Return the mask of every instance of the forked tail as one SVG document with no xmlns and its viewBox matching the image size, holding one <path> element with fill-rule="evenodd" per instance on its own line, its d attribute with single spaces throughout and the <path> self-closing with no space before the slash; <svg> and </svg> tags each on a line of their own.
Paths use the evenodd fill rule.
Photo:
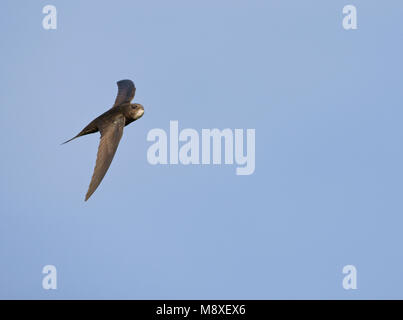
<svg viewBox="0 0 403 320">
<path fill-rule="evenodd" d="M 94 123 L 94 121 L 88 125 L 78 134 L 74 137 L 62 143 L 61 145 L 65 144 L 81 136 L 97 132 L 98 131 L 99 131 L 97 127 Z"/>
<path fill-rule="evenodd" d="M 81 135 L 78 135 L 74 137 L 60 144 L 62 145 L 67 143 L 79 137 Z"/>
</svg>

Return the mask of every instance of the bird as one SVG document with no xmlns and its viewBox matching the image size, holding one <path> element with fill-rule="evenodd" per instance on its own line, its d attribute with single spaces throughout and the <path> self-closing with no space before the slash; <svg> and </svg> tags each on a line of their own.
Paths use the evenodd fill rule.
<svg viewBox="0 0 403 320">
<path fill-rule="evenodd" d="M 114 105 L 107 111 L 92 121 L 74 137 L 62 143 L 65 144 L 79 137 L 89 134 L 100 132 L 100 141 L 98 149 L 96 163 L 89 187 L 84 200 L 87 201 L 95 191 L 104 177 L 113 159 L 123 134 L 123 128 L 134 121 L 142 117 L 144 113 L 144 106 L 138 103 L 131 103 L 134 97 L 136 88 L 132 80 L 121 80 L 117 82 L 118 90 Z"/>
</svg>

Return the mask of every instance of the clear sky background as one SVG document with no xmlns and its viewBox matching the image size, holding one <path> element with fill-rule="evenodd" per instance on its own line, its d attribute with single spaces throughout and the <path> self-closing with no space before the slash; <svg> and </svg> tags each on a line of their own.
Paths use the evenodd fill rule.
<svg viewBox="0 0 403 320">
<path fill-rule="evenodd" d="M 403 298 L 403 168 L 403 80 L 403 1 L 358 0 L 252 1 L 229 0 L 211 1 L 0 1 L 0 141 L 1 145 L 0 188 L 0 298 L 51 299 L 89 298 L 134 299 L 235 299 L 319 298 L 328 299 Z M 235 176 L 235 166 L 188 166 L 180 165 L 152 166 L 147 161 L 147 133 L 154 128 L 169 130 L 169 120 L 179 120 L 179 128 L 233 128 L 256 128 L 256 172 L 250 176 Z M 85 136 L 66 145 L 59 144 L 77 133 L 94 118 L 112 106 L 116 95 L 116 80 L 133 79 L 137 88 L 135 100 L 146 107 L 143 118 L 127 127 L 114 160 L 103 182 L 87 203 L 83 201 L 93 171 L 99 139 L 99 134 Z M 357 5 L 358 30 L 345 31 L 342 26 L 342 7 L 347 4 Z M 58 290 L 42 289 L 42 267 L 49 264 L 57 266 Z M 42 8 L 48 4 L 56 5 L 58 13 L 58 30 L 44 30 Z M 343 265 L 356 265 L 358 290 L 345 291 L 342 286 Z"/>
</svg>

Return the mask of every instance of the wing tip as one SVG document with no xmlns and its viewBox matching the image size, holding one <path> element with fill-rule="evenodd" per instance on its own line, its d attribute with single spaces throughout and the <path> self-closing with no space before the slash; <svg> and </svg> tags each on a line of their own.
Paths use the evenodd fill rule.
<svg viewBox="0 0 403 320">
<path fill-rule="evenodd" d="M 85 201 L 86 202 L 91 196 L 94 192 L 95 190 L 91 192 L 91 190 L 89 189 L 86 194 L 84 202 Z"/>
<path fill-rule="evenodd" d="M 120 80 L 116 82 L 118 86 L 122 85 L 123 84 L 129 84 L 131 86 L 135 87 L 134 82 L 132 80 L 128 79 L 122 79 L 124 80 Z"/>
</svg>

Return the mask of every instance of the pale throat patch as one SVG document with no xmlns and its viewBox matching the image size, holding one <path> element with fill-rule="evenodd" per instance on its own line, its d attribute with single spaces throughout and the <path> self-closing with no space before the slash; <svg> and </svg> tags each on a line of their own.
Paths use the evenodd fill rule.
<svg viewBox="0 0 403 320">
<path fill-rule="evenodd" d="M 141 117 L 144 113 L 144 109 L 141 109 L 136 112 L 136 113 L 138 117 Z"/>
</svg>

